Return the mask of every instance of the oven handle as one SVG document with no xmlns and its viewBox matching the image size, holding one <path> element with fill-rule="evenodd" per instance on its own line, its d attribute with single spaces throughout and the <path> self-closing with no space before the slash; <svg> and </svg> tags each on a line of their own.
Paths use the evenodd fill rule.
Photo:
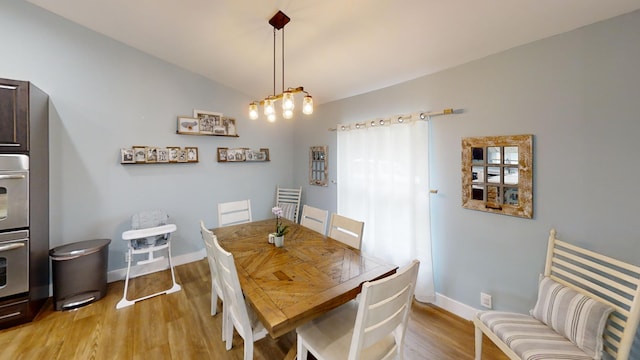
<svg viewBox="0 0 640 360">
<path fill-rule="evenodd" d="M 24 175 L 0 175 L 0 180 L 17 179 L 24 179 L 27 177 Z"/>
<path fill-rule="evenodd" d="M 0 252 L 14 250 L 25 246 L 25 243 L 23 242 L 19 242 L 21 243 L 15 243 L 7 245 L 0 246 Z"/>
</svg>

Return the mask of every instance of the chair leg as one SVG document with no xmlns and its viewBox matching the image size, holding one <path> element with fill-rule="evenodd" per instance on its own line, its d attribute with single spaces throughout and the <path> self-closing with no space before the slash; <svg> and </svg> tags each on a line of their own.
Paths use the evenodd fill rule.
<svg viewBox="0 0 640 360">
<path fill-rule="evenodd" d="M 217 293 L 215 289 L 214 283 L 214 279 L 212 277 L 211 286 L 211 316 L 212 316 L 216 315 L 217 311 L 217 300 L 218 298 Z"/>
<path fill-rule="evenodd" d="M 116 308 L 116 309 L 120 309 L 134 304 L 136 302 L 127 300 L 127 296 L 129 280 L 130 276 L 131 263 L 133 260 L 133 255 L 130 249 L 128 249 L 128 254 L 127 271 L 125 279 L 125 283 L 123 292 L 123 296 L 121 300 L 117 303 Z"/>
<path fill-rule="evenodd" d="M 244 360 L 253 360 L 253 339 L 245 339 L 244 344 Z"/>
<path fill-rule="evenodd" d="M 170 267 L 173 285 L 170 289 L 166 291 L 166 294 L 168 294 L 182 290 L 180 285 L 176 283 L 174 269 L 171 257 L 171 246 L 167 247 L 168 259 L 169 267 Z"/>
<path fill-rule="evenodd" d="M 482 356 L 482 346 L 483 334 L 481 329 L 477 326 L 475 326 L 475 360 L 481 360 Z"/>
<path fill-rule="evenodd" d="M 304 347 L 304 342 L 300 336 L 297 336 L 297 360 L 306 360 L 308 355 L 308 350 L 305 345 Z"/>
<path fill-rule="evenodd" d="M 232 348 L 233 332 L 233 322 L 230 316 L 228 309 L 224 309 L 226 310 L 222 312 L 225 319 L 223 319 L 224 335 L 226 343 L 226 350 L 230 350 Z M 224 320 L 226 320 L 226 324 L 225 325 Z"/>
</svg>

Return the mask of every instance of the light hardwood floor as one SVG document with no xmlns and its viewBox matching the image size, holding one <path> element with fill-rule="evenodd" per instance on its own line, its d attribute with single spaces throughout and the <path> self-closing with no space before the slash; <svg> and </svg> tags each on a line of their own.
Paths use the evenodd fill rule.
<svg viewBox="0 0 640 360">
<path fill-rule="evenodd" d="M 221 338 L 221 315 L 210 316 L 210 286 L 209 269 L 206 260 L 196 262 L 176 267 L 176 280 L 182 287 L 182 291 L 145 300 L 127 308 L 116 310 L 115 305 L 121 299 L 124 283 L 120 281 L 108 285 L 108 292 L 106 297 L 92 304 L 70 311 L 54 311 L 50 299 L 33 322 L 0 331 L 0 359 L 188 359 L 243 359 L 243 340 L 235 333 L 232 350 L 226 351 Z M 405 341 L 405 359 L 473 360 L 473 327 L 472 323 L 430 305 L 414 303 Z M 276 340 L 268 337 L 255 343 L 254 358 L 269 360 L 283 359 L 294 340 L 294 334 L 290 333 Z M 169 271 L 132 279 L 130 286 L 131 298 L 137 294 L 149 293 L 170 286 Z M 483 360 L 498 360 L 507 359 L 498 349 L 485 338 Z"/>
</svg>

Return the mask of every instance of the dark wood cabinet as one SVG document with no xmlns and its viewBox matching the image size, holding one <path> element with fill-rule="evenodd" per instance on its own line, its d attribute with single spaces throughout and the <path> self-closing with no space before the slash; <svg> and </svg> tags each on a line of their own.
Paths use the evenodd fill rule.
<svg viewBox="0 0 640 360">
<path fill-rule="evenodd" d="M 0 82 L 0 152 L 25 152 L 29 150 L 28 121 L 29 89 L 29 82 L 3 79 Z"/>
<path fill-rule="evenodd" d="M 0 298 L 0 328 L 33 320 L 49 296 L 49 133 L 48 126 L 49 120 L 49 100 L 48 95 L 30 82 L 16 80 L 0 79 L 0 154 L 25 154 L 29 157 L 29 294 L 7 298 Z"/>
</svg>

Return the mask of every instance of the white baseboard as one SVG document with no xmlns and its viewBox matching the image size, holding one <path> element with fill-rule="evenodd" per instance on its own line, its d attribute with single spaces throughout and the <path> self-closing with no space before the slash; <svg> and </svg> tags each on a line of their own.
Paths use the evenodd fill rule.
<svg viewBox="0 0 640 360">
<path fill-rule="evenodd" d="M 165 255 L 165 260 L 143 265 L 131 265 L 131 278 L 144 275 L 155 272 L 165 270 L 169 268 L 168 262 Z M 198 261 L 206 257 L 206 251 L 203 247 L 200 251 L 176 256 L 172 256 L 173 267 L 193 262 Z M 127 269 L 125 268 L 109 271 L 107 275 L 107 282 L 113 282 L 125 279 Z M 135 258 L 139 260 L 142 259 L 139 255 Z"/>
<path fill-rule="evenodd" d="M 435 305 L 458 316 L 470 321 L 472 321 L 473 317 L 479 310 L 453 299 L 447 297 L 439 293 L 436 293 L 436 300 L 434 304 Z"/>
</svg>

